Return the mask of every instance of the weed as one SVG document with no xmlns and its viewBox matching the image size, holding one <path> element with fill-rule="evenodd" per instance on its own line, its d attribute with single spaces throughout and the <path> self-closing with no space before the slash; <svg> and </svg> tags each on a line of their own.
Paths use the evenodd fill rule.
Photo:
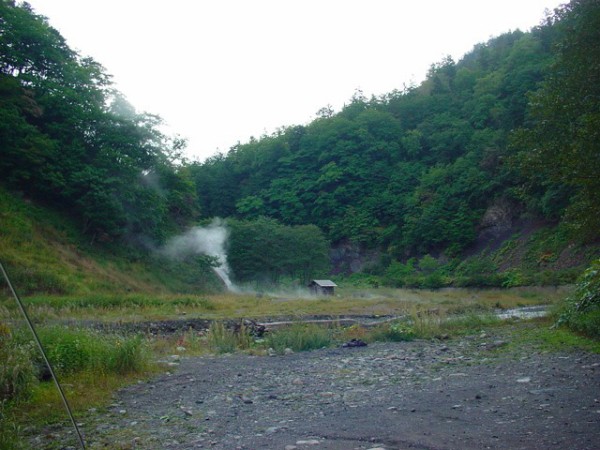
<svg viewBox="0 0 600 450">
<path fill-rule="evenodd" d="M 37 383 L 37 371 L 32 357 L 33 349 L 30 343 L 23 344 L 16 340 L 8 330 L 4 326 L 0 335 L 0 360 L 2 363 L 0 366 L 0 404 L 6 401 L 18 401 L 26 399 L 29 395 L 33 386 Z"/>
<path fill-rule="evenodd" d="M 45 327 L 38 331 L 41 340 L 46 350 L 49 359 L 58 373 L 62 375 L 71 374 L 87 370 L 121 374 L 143 372 L 147 367 L 149 359 L 141 338 L 137 337 L 126 337 L 115 335 L 104 335 L 92 330 L 76 329 L 64 327 Z"/>
<path fill-rule="evenodd" d="M 332 345 L 334 341 L 331 330 L 327 328 L 313 324 L 300 324 L 298 323 L 272 332 L 267 336 L 266 343 L 269 347 L 273 349 L 278 353 L 283 354 L 286 348 L 290 348 L 294 351 L 304 351 L 322 348 Z"/>
<path fill-rule="evenodd" d="M 385 324 L 375 327 L 369 334 L 368 340 L 377 341 L 400 342 L 413 340 L 415 336 L 414 328 L 407 323 L 398 321 L 387 324 Z"/>
<path fill-rule="evenodd" d="M 237 333 L 233 330 L 228 329 L 222 322 L 213 322 L 208 330 L 207 341 L 210 349 L 215 352 L 220 354 L 227 353 L 232 353 L 239 349 L 246 349 L 250 347 L 251 342 L 251 338 L 248 332 L 242 324 L 239 331 Z"/>
<path fill-rule="evenodd" d="M 578 281 L 575 293 L 564 301 L 563 310 L 558 319 L 556 325 L 565 325 L 575 331 L 580 332 L 588 336 L 596 339 L 600 339 L 600 259 L 598 259 L 585 271 Z"/>
</svg>

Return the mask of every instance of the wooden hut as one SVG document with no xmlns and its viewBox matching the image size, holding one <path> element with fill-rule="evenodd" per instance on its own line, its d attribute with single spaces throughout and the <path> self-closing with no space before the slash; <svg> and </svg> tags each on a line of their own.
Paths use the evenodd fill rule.
<svg viewBox="0 0 600 450">
<path fill-rule="evenodd" d="M 314 295 L 334 295 L 334 288 L 338 286 L 332 281 L 330 280 L 312 280 L 308 286 L 311 291 Z"/>
</svg>

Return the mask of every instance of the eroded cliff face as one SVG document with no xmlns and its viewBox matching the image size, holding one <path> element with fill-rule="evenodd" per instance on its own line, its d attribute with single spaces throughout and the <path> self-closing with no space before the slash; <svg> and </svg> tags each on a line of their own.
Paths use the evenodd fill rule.
<svg viewBox="0 0 600 450">
<path fill-rule="evenodd" d="M 499 199 L 492 202 L 482 216 L 478 227 L 476 240 L 458 257 L 465 259 L 480 256 L 493 259 L 499 273 L 513 268 L 533 273 L 537 271 L 555 271 L 567 269 L 575 269 L 585 266 L 593 255 L 600 253 L 600 243 L 582 244 L 555 223 L 527 214 L 521 204 L 504 199 Z M 380 265 L 384 249 L 367 249 L 360 245 L 349 241 L 343 241 L 334 245 L 329 253 L 333 275 L 347 275 L 363 271 L 367 268 Z M 430 254 L 442 264 L 448 263 L 449 258 L 442 250 Z M 420 259 L 423 255 L 406 255 Z"/>
<path fill-rule="evenodd" d="M 350 274 L 360 272 L 367 266 L 377 263 L 382 251 L 370 249 L 365 249 L 358 244 L 348 241 L 344 241 L 333 246 L 330 251 L 330 258 L 332 270 L 332 274 Z"/>
</svg>

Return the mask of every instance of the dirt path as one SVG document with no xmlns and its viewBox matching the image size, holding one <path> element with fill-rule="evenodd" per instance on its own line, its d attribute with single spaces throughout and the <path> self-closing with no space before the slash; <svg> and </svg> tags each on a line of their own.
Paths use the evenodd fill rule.
<svg viewBox="0 0 600 450">
<path fill-rule="evenodd" d="M 490 333 L 443 342 L 380 343 L 361 348 L 337 348 L 273 357 L 239 355 L 183 359 L 175 372 L 122 390 L 107 413 L 85 419 L 83 427 L 90 448 L 188 449 L 200 448 L 223 449 L 437 449 L 600 449 L 600 355 L 535 351 L 525 348 L 508 351 L 506 345 L 510 339 L 510 330 L 503 328 Z"/>
</svg>

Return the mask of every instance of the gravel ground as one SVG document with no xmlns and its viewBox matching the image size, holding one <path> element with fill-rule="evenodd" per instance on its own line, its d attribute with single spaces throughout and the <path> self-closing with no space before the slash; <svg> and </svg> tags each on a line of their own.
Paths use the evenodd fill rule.
<svg viewBox="0 0 600 450">
<path fill-rule="evenodd" d="M 107 412 L 91 412 L 82 425 L 89 448 L 142 449 L 279 449 L 283 450 L 362 449 L 600 449 L 600 355 L 576 352 L 547 352 L 525 348 L 507 348 L 514 330 L 504 327 L 493 331 L 447 341 L 421 341 L 373 344 L 366 347 L 326 349 L 274 357 L 239 355 L 181 358 L 173 372 L 127 388 L 118 393 Z M 51 441 L 64 443 L 62 448 L 71 448 L 66 443 L 73 438 L 66 429 L 53 434 Z M 39 447 L 48 442 L 48 435 L 33 441 Z"/>
</svg>

